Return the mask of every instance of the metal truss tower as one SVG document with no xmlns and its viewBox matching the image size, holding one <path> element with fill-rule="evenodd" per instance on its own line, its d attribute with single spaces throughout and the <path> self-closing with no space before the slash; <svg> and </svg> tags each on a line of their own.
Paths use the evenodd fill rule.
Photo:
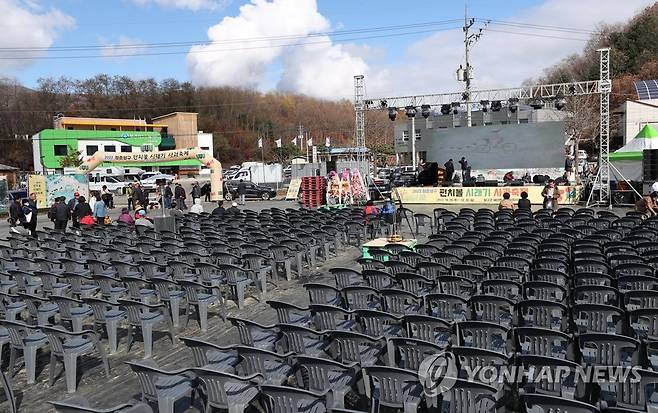
<svg viewBox="0 0 658 413">
<path fill-rule="evenodd" d="M 354 97 L 355 119 L 355 146 L 357 150 L 356 158 L 361 172 L 365 176 L 368 172 L 366 154 L 362 148 L 366 148 L 365 135 L 365 104 L 364 100 L 365 96 L 365 90 L 364 75 L 356 75 L 354 78 Z"/>
<path fill-rule="evenodd" d="M 609 208 L 612 208 L 612 200 L 610 186 L 610 163 L 609 156 L 610 150 L 609 146 L 610 142 L 609 131 L 610 122 L 609 103 L 609 98 L 612 84 L 610 78 L 610 48 L 597 49 L 600 54 L 600 78 L 599 85 L 600 107 L 600 140 L 599 171 L 597 180 L 594 184 L 593 189 L 599 189 L 598 203 L 602 205 L 608 204 Z"/>
</svg>

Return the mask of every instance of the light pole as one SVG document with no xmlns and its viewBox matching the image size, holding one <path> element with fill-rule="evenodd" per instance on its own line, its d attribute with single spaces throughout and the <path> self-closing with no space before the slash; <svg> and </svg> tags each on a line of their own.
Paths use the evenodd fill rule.
<svg viewBox="0 0 658 413">
<path fill-rule="evenodd" d="M 417 158 L 416 149 L 415 118 L 417 110 L 415 104 L 415 97 L 412 105 L 406 107 L 406 115 L 411 121 L 411 139 L 412 161 L 412 165 L 415 172 L 417 165 Z"/>
</svg>

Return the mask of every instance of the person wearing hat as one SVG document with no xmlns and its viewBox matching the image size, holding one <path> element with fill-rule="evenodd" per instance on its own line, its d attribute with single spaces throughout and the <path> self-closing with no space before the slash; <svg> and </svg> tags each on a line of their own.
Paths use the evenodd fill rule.
<svg viewBox="0 0 658 413">
<path fill-rule="evenodd" d="M 79 222 L 78 218 L 74 213 L 74 211 L 79 202 L 80 194 L 78 191 L 74 192 L 73 198 L 68 201 L 67 205 L 71 213 L 72 221 L 72 226 L 76 228 L 79 227 L 78 220 Z"/>
<path fill-rule="evenodd" d="M 139 226 L 148 228 L 152 229 L 154 228 L 154 224 L 146 217 L 146 210 L 142 209 L 135 211 L 135 226 Z"/>
<path fill-rule="evenodd" d="M 232 206 L 226 210 L 227 214 L 238 214 L 240 211 L 238 207 L 238 203 L 236 202 L 232 202 Z"/>
</svg>

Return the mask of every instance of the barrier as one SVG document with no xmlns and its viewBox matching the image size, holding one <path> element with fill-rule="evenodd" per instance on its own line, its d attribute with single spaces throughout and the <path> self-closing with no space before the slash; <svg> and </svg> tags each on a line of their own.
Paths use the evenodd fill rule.
<svg viewBox="0 0 658 413">
<path fill-rule="evenodd" d="M 207 152 L 198 147 L 196 148 L 191 148 L 162 151 L 130 153 L 108 153 L 101 151 L 95 153 L 76 169 L 76 174 L 82 174 L 86 175 L 105 162 L 124 164 L 129 164 L 151 162 L 161 162 L 191 159 L 195 159 L 211 170 L 210 178 L 211 188 L 211 192 L 210 196 L 212 201 L 217 201 L 223 199 L 222 178 L 222 172 L 221 163 L 215 159 Z"/>
<path fill-rule="evenodd" d="M 518 187 L 406 187 L 401 187 L 397 188 L 397 193 L 403 204 L 498 204 L 502 199 L 504 192 L 510 193 L 512 201 L 516 202 L 519 199 L 522 192 L 527 192 L 533 205 L 541 205 L 543 201 L 541 194 L 544 186 L 522 186 Z M 560 194 L 559 204 L 564 205 L 571 205 L 577 203 L 580 198 L 582 190 L 582 186 L 564 186 L 558 187 Z"/>
</svg>

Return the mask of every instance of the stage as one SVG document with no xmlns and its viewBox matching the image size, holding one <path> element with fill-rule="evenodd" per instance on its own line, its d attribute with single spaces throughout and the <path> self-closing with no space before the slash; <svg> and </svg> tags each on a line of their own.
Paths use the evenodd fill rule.
<svg viewBox="0 0 658 413">
<path fill-rule="evenodd" d="M 544 202 L 541 193 L 545 185 L 527 185 L 525 186 L 472 187 L 397 187 L 397 193 L 403 204 L 486 204 L 497 205 L 502 199 L 504 193 L 508 192 L 515 203 L 519 199 L 522 192 L 527 192 L 533 205 L 540 205 Z M 559 205 L 573 205 L 579 201 L 582 190 L 582 185 L 572 186 L 559 186 L 560 194 Z M 395 189 L 391 196 L 397 198 Z"/>
</svg>

